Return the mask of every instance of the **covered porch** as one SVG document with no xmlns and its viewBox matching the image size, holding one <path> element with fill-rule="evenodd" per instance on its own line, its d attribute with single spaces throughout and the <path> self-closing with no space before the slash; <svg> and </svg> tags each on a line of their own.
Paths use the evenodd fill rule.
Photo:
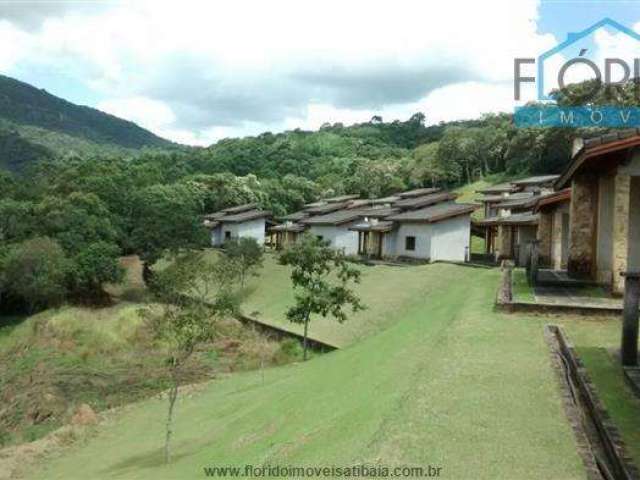
<svg viewBox="0 0 640 480">
<path fill-rule="evenodd" d="M 381 259 L 385 257 L 385 252 L 389 249 L 389 245 L 391 241 L 391 233 L 394 226 L 393 222 L 387 221 L 379 221 L 376 219 L 372 219 L 355 225 L 349 229 L 358 233 L 358 255 L 370 259 Z"/>
<path fill-rule="evenodd" d="M 268 231 L 272 239 L 272 244 L 276 250 L 282 250 L 297 242 L 299 236 L 304 232 L 305 228 L 303 225 L 291 222 L 286 222 L 283 224 L 277 225 L 270 227 Z"/>
</svg>

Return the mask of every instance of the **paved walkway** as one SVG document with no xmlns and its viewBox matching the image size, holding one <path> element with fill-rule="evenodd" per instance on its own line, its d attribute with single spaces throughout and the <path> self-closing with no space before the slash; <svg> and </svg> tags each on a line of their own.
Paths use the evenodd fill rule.
<svg viewBox="0 0 640 480">
<path fill-rule="evenodd" d="M 547 286 L 536 286 L 534 289 L 534 295 L 537 303 L 552 306 L 563 306 L 581 308 L 610 309 L 613 311 L 621 311 L 623 304 L 622 299 L 616 298 L 595 296 L 585 293 L 585 288 L 573 287 Z"/>
</svg>

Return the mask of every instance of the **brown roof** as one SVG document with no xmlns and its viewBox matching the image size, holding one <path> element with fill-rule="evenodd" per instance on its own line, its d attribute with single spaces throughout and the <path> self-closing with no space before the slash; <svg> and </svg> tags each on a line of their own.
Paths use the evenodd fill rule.
<svg viewBox="0 0 640 480">
<path fill-rule="evenodd" d="M 321 215 L 325 214 L 346 208 L 348 206 L 348 202 L 341 203 L 337 203 L 323 204 L 319 206 L 308 208 L 305 210 L 311 215 Z"/>
<path fill-rule="evenodd" d="M 410 198 L 422 196 L 431 194 L 442 190 L 438 188 L 420 188 L 399 193 L 398 196 L 405 198 Z"/>
<path fill-rule="evenodd" d="M 542 185 L 553 184 L 553 182 L 559 178 L 559 175 L 542 175 L 540 176 L 535 176 L 522 179 L 510 182 L 514 185 L 519 186 Z"/>
<path fill-rule="evenodd" d="M 257 205 L 255 204 L 257 203 L 250 203 L 246 204 L 221 210 L 220 213 L 231 214 L 238 213 L 255 209 Z"/>
<path fill-rule="evenodd" d="M 310 215 L 308 211 L 303 210 L 296 212 L 292 213 L 279 217 L 280 220 L 285 221 L 298 221 L 309 216 Z"/>
<path fill-rule="evenodd" d="M 253 210 L 245 211 L 231 215 L 224 216 L 220 220 L 220 222 L 227 223 L 239 223 L 260 218 L 271 216 L 271 212 L 262 210 L 255 209 Z"/>
<path fill-rule="evenodd" d="M 501 183 L 481 189 L 476 191 L 477 193 L 490 194 L 495 193 L 514 192 L 518 190 L 518 188 L 510 183 Z"/>
<path fill-rule="evenodd" d="M 305 226 L 298 223 L 288 222 L 286 223 L 280 224 L 273 226 L 269 228 L 269 232 L 295 232 L 297 233 L 305 231 Z"/>
<path fill-rule="evenodd" d="M 412 209 L 424 207 L 442 202 L 453 200 L 456 198 L 456 195 L 448 192 L 439 192 L 413 198 L 406 198 L 393 203 L 393 207 L 408 209 Z"/>
<path fill-rule="evenodd" d="M 363 231 L 388 232 L 394 229 L 394 222 L 388 221 L 380 221 L 378 222 L 365 222 L 359 223 L 351 227 L 350 226 L 350 230 L 357 231 Z"/>
<path fill-rule="evenodd" d="M 482 220 L 474 221 L 474 224 L 482 226 L 507 225 L 537 225 L 539 218 L 538 214 L 524 213 L 522 214 L 513 214 L 508 216 L 500 217 L 499 216 L 487 218 Z"/>
<path fill-rule="evenodd" d="M 325 198 L 324 201 L 330 203 L 341 203 L 350 200 L 358 199 L 360 195 L 354 194 L 346 194 L 348 195 L 343 195 L 331 197 L 329 198 Z"/>
<path fill-rule="evenodd" d="M 504 198 L 502 202 L 496 204 L 496 208 L 503 208 L 507 209 L 514 208 L 533 208 L 537 202 L 541 195 L 537 195 L 532 192 L 521 192 L 519 193 L 515 193 L 509 196 Z"/>
<path fill-rule="evenodd" d="M 571 161 L 560 177 L 555 183 L 556 190 L 566 187 L 573 176 L 588 160 L 603 156 L 610 153 L 635 147 L 640 145 L 640 129 L 627 129 L 595 137 L 583 139 L 578 138 L 574 142 L 573 154 Z"/>
<path fill-rule="evenodd" d="M 534 209 L 534 212 L 537 212 L 544 207 L 555 205 L 559 203 L 568 202 L 571 198 L 571 190 L 572 189 L 569 188 L 562 190 L 540 197 Z"/>
<path fill-rule="evenodd" d="M 343 209 L 323 215 L 314 216 L 301 220 L 300 223 L 307 225 L 338 225 L 354 221 L 363 217 L 362 210 L 354 209 Z"/>
<path fill-rule="evenodd" d="M 361 216 L 365 217 L 380 218 L 386 217 L 393 214 L 398 213 L 402 210 L 392 207 L 373 207 L 371 208 L 360 209 Z"/>
<path fill-rule="evenodd" d="M 470 204 L 459 204 L 451 202 L 438 204 L 423 208 L 389 216 L 386 220 L 403 222 L 423 222 L 432 223 L 457 216 L 466 215 L 472 213 L 478 206 Z"/>
</svg>

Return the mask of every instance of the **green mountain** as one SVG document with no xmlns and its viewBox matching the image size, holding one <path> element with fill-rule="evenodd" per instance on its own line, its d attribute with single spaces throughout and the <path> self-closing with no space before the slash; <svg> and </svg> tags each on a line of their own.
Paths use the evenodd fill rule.
<svg viewBox="0 0 640 480">
<path fill-rule="evenodd" d="M 12 78 L 0 75 L 0 166 L 13 170 L 19 170 L 32 162 L 62 154 L 76 153 L 81 154 L 106 154 L 132 152 L 144 148 L 164 149 L 176 147 L 174 143 L 159 137 L 132 122 L 124 120 L 89 107 L 76 105 L 30 85 Z"/>
</svg>

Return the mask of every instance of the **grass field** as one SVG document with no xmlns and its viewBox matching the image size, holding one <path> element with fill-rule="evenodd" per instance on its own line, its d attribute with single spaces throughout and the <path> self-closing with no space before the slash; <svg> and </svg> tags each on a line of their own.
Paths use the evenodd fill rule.
<svg viewBox="0 0 640 480">
<path fill-rule="evenodd" d="M 409 302 L 385 313 L 392 319 L 378 319 L 380 331 L 342 350 L 314 358 L 310 362 L 269 369 L 264 376 L 250 371 L 212 382 L 204 391 L 178 401 L 174 464 L 161 466 L 165 402 L 157 399 L 142 402 L 111 418 L 87 442 L 80 442 L 29 471 L 28 478 L 67 479 L 169 479 L 202 477 L 204 466 L 236 464 L 350 465 L 365 462 L 389 465 L 437 465 L 443 468 L 442 478 L 546 478 L 561 479 L 584 478 L 585 474 L 566 420 L 541 329 L 548 318 L 510 316 L 493 311 L 493 300 L 500 272 L 437 264 L 424 267 L 399 269 L 394 280 L 378 293 L 385 298 L 402 291 L 402 285 L 415 289 Z M 603 334 L 614 336 L 615 324 L 575 320 L 568 332 L 594 330 L 578 338 L 586 345 Z M 370 279 L 378 275 L 373 268 Z"/>
<path fill-rule="evenodd" d="M 409 310 L 424 303 L 424 293 L 434 281 L 429 274 L 431 265 L 409 267 L 405 266 L 358 266 L 362 273 L 362 283 L 356 288 L 367 309 L 350 316 L 347 321 L 340 324 L 332 317 L 313 316 L 311 321 L 308 336 L 336 346 L 344 347 L 364 337 L 381 330 L 397 322 Z M 266 255 L 264 268 L 259 277 L 252 279 L 248 284 L 243 306 L 244 313 L 266 322 L 301 334 L 303 330 L 301 325 L 293 324 L 286 319 L 286 311 L 294 302 L 294 292 L 291 285 L 289 269 L 278 264 L 276 255 Z"/>
</svg>

